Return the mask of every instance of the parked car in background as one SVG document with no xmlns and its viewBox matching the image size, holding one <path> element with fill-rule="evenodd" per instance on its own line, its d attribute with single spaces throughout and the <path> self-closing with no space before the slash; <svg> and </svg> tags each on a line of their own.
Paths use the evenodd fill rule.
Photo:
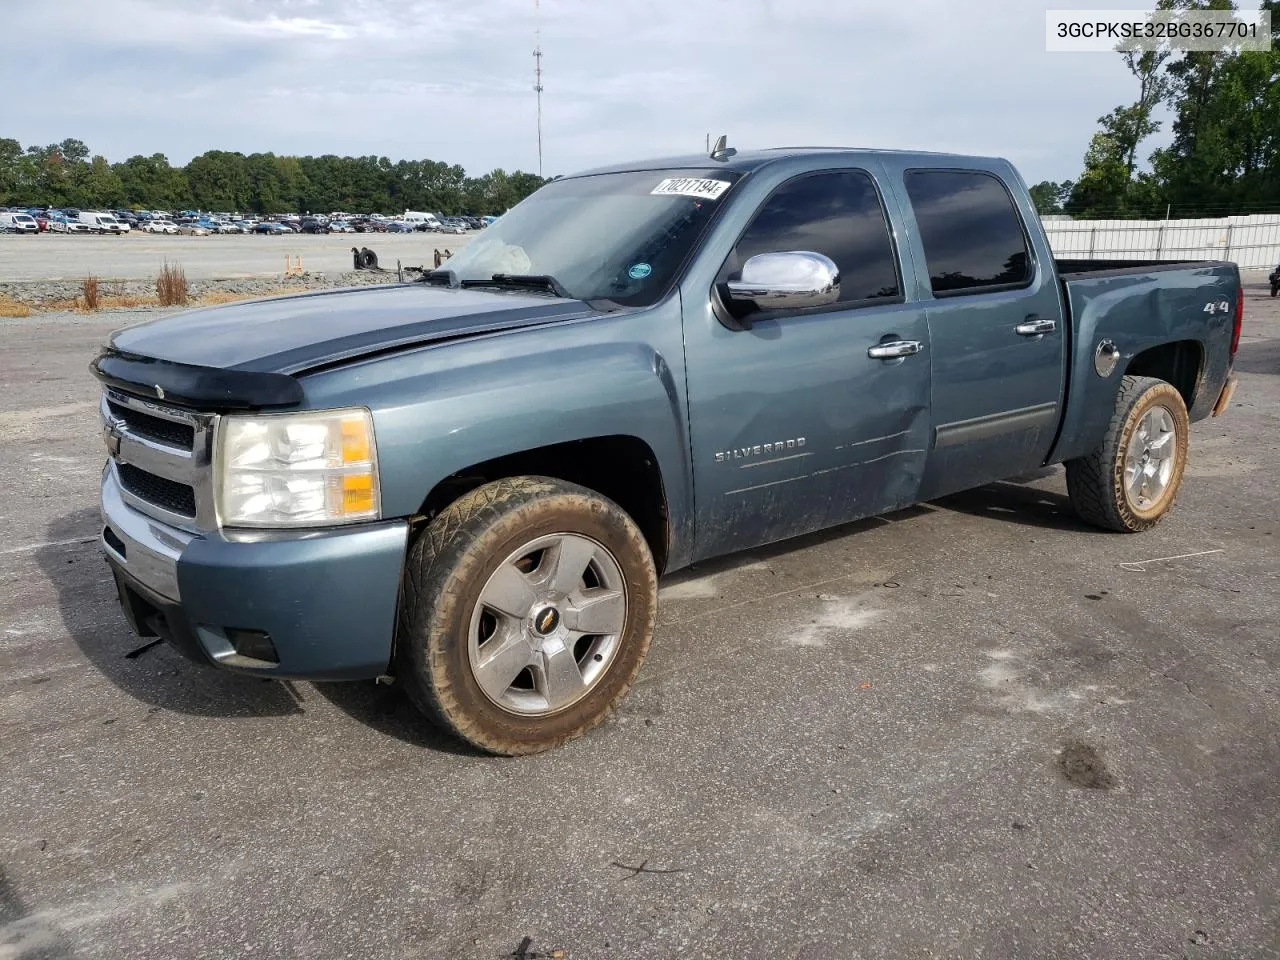
<svg viewBox="0 0 1280 960">
<path fill-rule="evenodd" d="M 130 232 L 129 224 L 117 219 L 113 214 L 93 211 L 81 211 L 78 219 L 89 227 L 91 231 L 101 234 L 114 234 L 119 235 Z"/>
<path fill-rule="evenodd" d="M 182 235 L 193 236 L 206 236 L 210 234 L 210 228 L 195 222 L 182 225 L 178 227 L 178 233 Z"/>
<path fill-rule="evenodd" d="M 355 232 L 353 227 L 347 222 L 339 219 L 340 220 L 331 220 L 328 226 L 331 233 L 350 233 Z"/>
<path fill-rule="evenodd" d="M 450 234 L 465 234 L 468 228 L 466 224 L 458 218 L 445 218 L 441 223 L 438 232 Z"/>
<path fill-rule="evenodd" d="M 179 231 L 179 227 L 171 221 L 156 219 L 152 219 L 147 221 L 145 225 L 142 229 L 149 233 L 176 235 Z"/>
<path fill-rule="evenodd" d="M 8 232 L 30 234 L 36 234 L 40 232 L 39 224 L 30 214 L 23 212 L 5 212 L 0 214 L 0 227 Z"/>
<path fill-rule="evenodd" d="M 242 234 L 246 232 L 244 227 L 238 222 L 226 221 L 222 221 L 218 226 L 217 232 L 221 234 Z"/>
<path fill-rule="evenodd" d="M 76 234 L 88 234 L 94 232 L 90 226 L 76 218 L 71 218 L 65 213 L 60 213 L 50 218 L 49 229 L 52 232 Z"/>
<path fill-rule="evenodd" d="M 403 221 L 392 221 L 386 225 L 385 233 L 412 233 L 415 229 L 414 225 Z"/>
<path fill-rule="evenodd" d="M 256 234 L 269 235 L 284 235 L 292 232 L 284 225 L 276 221 L 263 221 L 253 226 L 252 232 Z"/>
<path fill-rule="evenodd" d="M 300 233 L 319 234 L 326 234 L 330 232 L 330 228 L 329 224 L 316 218 L 309 217 L 303 219 L 300 223 L 298 228 Z"/>
<path fill-rule="evenodd" d="M 438 226 L 440 221 L 437 215 L 431 212 L 406 210 L 401 220 L 413 224 L 418 230 L 431 230 Z"/>
</svg>

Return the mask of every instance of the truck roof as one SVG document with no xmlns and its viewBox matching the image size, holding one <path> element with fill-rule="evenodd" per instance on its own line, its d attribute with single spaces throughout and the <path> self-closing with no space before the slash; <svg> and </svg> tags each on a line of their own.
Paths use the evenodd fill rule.
<svg viewBox="0 0 1280 960">
<path fill-rule="evenodd" d="M 889 155 L 901 158 L 919 157 L 922 163 L 936 165 L 945 158 L 969 161 L 979 160 L 1006 163 L 1002 158 L 928 151 L 845 147 L 802 146 L 740 151 L 725 160 L 713 160 L 705 153 L 693 154 L 613 164 L 576 172 L 571 177 L 633 171 L 707 167 L 713 164 L 726 170 L 746 173 L 772 162 L 799 157 L 818 155 L 842 155 L 866 157 Z"/>
</svg>

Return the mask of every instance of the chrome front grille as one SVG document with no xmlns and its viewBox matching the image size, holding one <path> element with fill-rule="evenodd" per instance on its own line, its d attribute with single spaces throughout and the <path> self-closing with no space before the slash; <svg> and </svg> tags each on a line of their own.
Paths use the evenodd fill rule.
<svg viewBox="0 0 1280 960">
<path fill-rule="evenodd" d="M 145 471 L 126 462 L 117 462 L 116 467 L 121 486 L 128 494 L 195 521 L 197 511 L 194 488 Z"/>
<path fill-rule="evenodd" d="M 155 402 L 107 387 L 103 394 L 100 410 L 111 466 L 126 504 L 157 519 L 186 530 L 212 530 L 217 526 L 213 498 L 211 463 L 214 416 Z"/>
<path fill-rule="evenodd" d="M 193 449 L 195 428 L 192 423 L 169 419 L 108 399 L 106 403 L 109 411 L 116 419 L 122 421 L 130 432 L 142 437 L 189 452 Z"/>
</svg>

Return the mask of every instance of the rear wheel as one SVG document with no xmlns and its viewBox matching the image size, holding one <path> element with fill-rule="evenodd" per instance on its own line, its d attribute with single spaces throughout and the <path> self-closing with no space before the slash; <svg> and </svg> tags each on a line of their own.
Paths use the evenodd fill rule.
<svg viewBox="0 0 1280 960">
<path fill-rule="evenodd" d="M 519 476 L 487 484 L 454 502 L 432 521 L 409 551 L 396 654 L 396 675 L 413 701 L 454 733 L 479 749 L 506 756 L 539 752 L 572 740 L 598 724 L 627 692 L 639 670 L 651 640 L 656 608 L 656 573 L 648 545 L 630 517 L 613 502 L 587 489 L 555 479 Z"/>
<path fill-rule="evenodd" d="M 1101 527 L 1122 532 L 1141 532 L 1154 526 L 1171 510 L 1184 474 L 1189 439 L 1189 420 L 1182 396 L 1171 384 L 1154 378 L 1124 376 L 1112 420 L 1100 444 L 1085 457 L 1066 462 L 1067 484 L 1072 506 L 1083 520 Z"/>
</svg>

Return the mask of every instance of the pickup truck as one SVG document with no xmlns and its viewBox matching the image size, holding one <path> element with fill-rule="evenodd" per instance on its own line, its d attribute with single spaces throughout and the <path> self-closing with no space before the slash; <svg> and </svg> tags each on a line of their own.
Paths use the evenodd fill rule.
<svg viewBox="0 0 1280 960">
<path fill-rule="evenodd" d="M 658 575 L 715 556 L 756 547 L 1061 463 L 1078 515 L 1106 531 L 1141 532 L 1169 513 L 1185 473 L 1189 425 L 1228 406 L 1244 305 L 1237 266 L 1222 262 L 1055 261 L 1022 180 L 1007 161 L 963 156 L 837 149 L 717 151 L 705 155 L 603 168 L 546 184 L 418 282 L 283 297 L 168 316 L 114 333 L 91 367 L 102 383 L 101 415 L 109 458 L 101 478 L 102 541 L 126 616 L 137 634 L 162 637 L 201 663 L 260 677 L 395 680 L 427 714 L 474 747 L 504 756 L 545 750 L 583 734 L 617 705 L 637 676 L 654 632 Z"/>
</svg>

